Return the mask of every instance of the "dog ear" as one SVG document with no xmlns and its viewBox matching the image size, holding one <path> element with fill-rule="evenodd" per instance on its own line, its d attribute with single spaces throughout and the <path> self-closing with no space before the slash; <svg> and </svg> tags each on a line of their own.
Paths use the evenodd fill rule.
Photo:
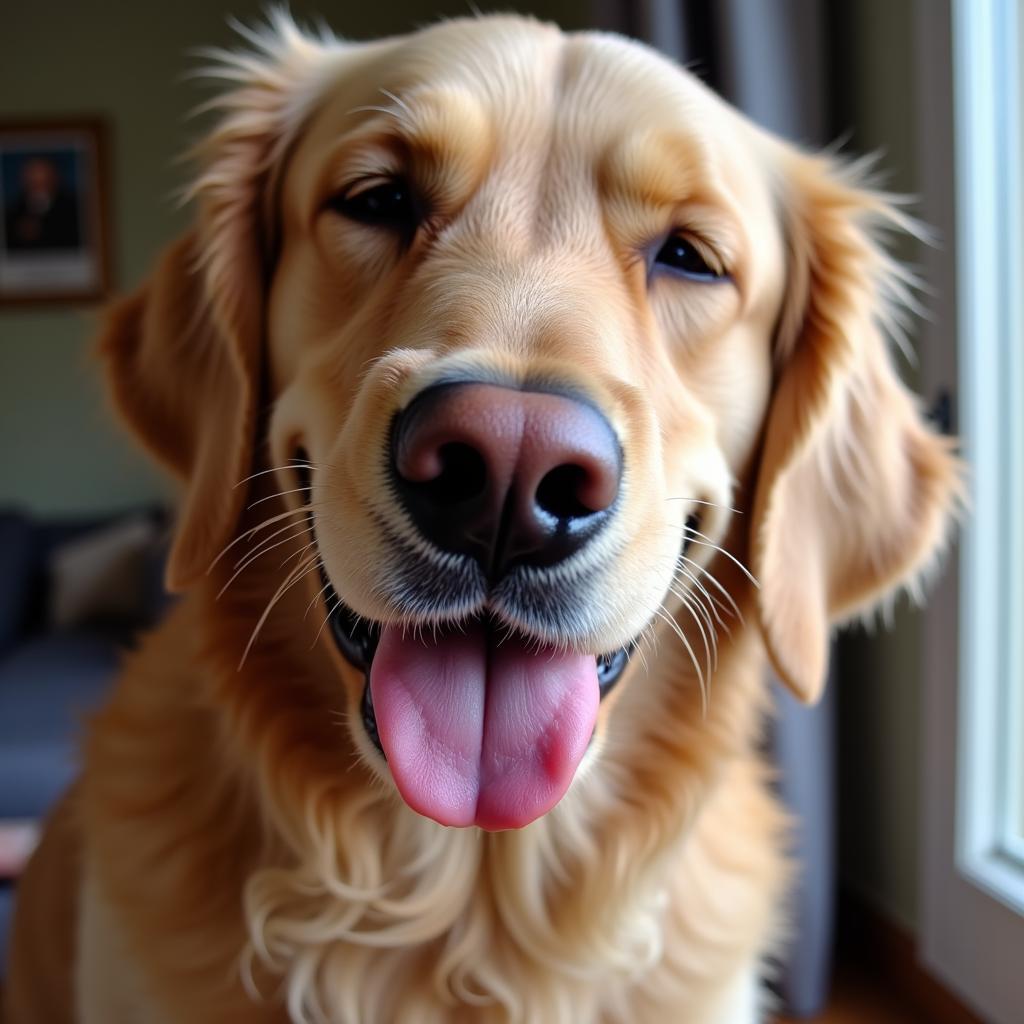
<svg viewBox="0 0 1024 1024">
<path fill-rule="evenodd" d="M 791 153 L 786 174 L 790 265 L 787 302 L 779 327 L 777 381 L 768 417 L 754 505 L 751 542 L 753 570 L 760 583 L 759 618 L 769 654 L 778 673 L 800 699 L 810 702 L 820 697 L 827 669 L 830 623 L 869 608 L 897 586 L 911 580 L 943 542 L 960 472 L 950 443 L 927 427 L 914 399 L 898 377 L 886 344 L 886 329 L 907 300 L 907 273 L 883 252 L 875 237 L 880 228 L 906 228 L 910 223 L 879 194 L 858 186 L 856 168 L 843 169 L 827 158 Z"/>
<path fill-rule="evenodd" d="M 203 169 L 189 195 L 197 204 L 196 229 L 168 249 L 150 280 L 135 294 L 112 307 L 98 341 L 115 407 L 148 450 L 186 483 L 178 527 L 167 570 L 168 588 L 179 591 L 205 572 L 236 526 L 247 489 L 239 485 L 250 472 L 259 406 L 264 301 L 272 243 L 265 209 L 281 159 L 315 98 L 309 84 L 345 45 L 306 37 L 283 12 L 275 12 L 264 31 L 243 31 L 255 50 L 241 54 L 216 51 L 210 75 L 235 85 L 209 106 L 222 112 L 220 122 L 195 151 Z"/>
<path fill-rule="evenodd" d="M 258 277 L 239 287 L 249 292 L 252 305 L 236 328 L 216 323 L 209 298 L 205 293 L 206 277 L 199 264 L 197 237 L 192 233 L 170 247 L 143 289 L 112 307 L 100 338 L 100 353 L 106 362 L 110 393 L 118 411 L 151 454 L 185 482 L 176 535 L 167 570 L 167 586 L 173 590 L 180 590 L 205 571 L 226 540 L 239 514 L 244 488 L 233 486 L 247 476 L 256 417 L 260 339 L 256 320 L 261 300 Z"/>
</svg>

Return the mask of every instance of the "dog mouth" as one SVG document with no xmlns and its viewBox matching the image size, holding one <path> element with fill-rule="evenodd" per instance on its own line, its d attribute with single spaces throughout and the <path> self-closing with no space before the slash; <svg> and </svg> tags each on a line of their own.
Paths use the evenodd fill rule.
<svg viewBox="0 0 1024 1024">
<path fill-rule="evenodd" d="M 377 622 L 360 616 L 340 599 L 321 561 L 320 573 L 330 632 L 338 652 L 365 677 L 360 704 L 361 727 L 386 762 L 400 795 L 413 810 L 446 826 L 474 826 L 493 831 L 523 827 L 551 810 L 567 791 L 592 740 L 599 706 L 621 680 L 637 646 L 636 639 L 608 653 L 582 653 L 562 644 L 538 641 L 491 612 L 478 612 L 444 625 Z M 300 472 L 302 488 L 311 495 L 309 472 Z"/>
<path fill-rule="evenodd" d="M 321 580 L 324 596 L 332 610 L 329 620 L 329 627 L 338 649 L 352 666 L 364 672 L 367 679 L 363 700 L 363 719 L 371 738 L 382 754 L 384 753 L 377 736 L 369 685 L 369 673 L 381 634 L 381 624 L 359 616 L 340 600 L 325 573 L 321 568 Z M 604 700 L 620 680 L 637 646 L 635 640 L 609 653 L 595 655 L 600 700 Z M 497 623 L 487 619 L 484 626 L 490 632 L 499 633 L 503 628 Z"/>
<path fill-rule="evenodd" d="M 333 611 L 329 620 L 333 641 L 346 660 L 365 675 L 359 711 L 363 730 L 387 762 L 402 798 L 415 810 L 445 825 L 473 825 L 490 830 L 522 827 L 550 810 L 565 793 L 592 738 L 599 704 L 621 678 L 636 646 L 634 641 L 608 654 L 584 655 L 532 641 L 487 616 L 425 631 L 380 624 L 358 616 L 340 600 L 324 574 L 323 586 Z"/>
</svg>

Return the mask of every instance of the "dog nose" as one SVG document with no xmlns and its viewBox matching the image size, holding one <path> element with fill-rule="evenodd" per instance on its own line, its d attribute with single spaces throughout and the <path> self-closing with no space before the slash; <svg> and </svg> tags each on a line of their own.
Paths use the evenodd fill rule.
<svg viewBox="0 0 1024 1024">
<path fill-rule="evenodd" d="M 515 564 L 551 566 L 573 555 L 607 523 L 619 492 L 622 473 L 622 451 L 612 426 L 594 406 L 566 394 L 521 390 L 487 383 L 465 382 L 437 385 L 424 390 L 397 416 L 392 436 L 392 476 L 404 506 L 421 533 L 442 550 L 474 556 L 493 581 Z"/>
</svg>

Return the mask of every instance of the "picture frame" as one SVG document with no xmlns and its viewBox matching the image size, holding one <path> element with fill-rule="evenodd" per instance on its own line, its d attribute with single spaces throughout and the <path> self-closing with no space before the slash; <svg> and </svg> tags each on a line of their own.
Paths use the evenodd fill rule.
<svg viewBox="0 0 1024 1024">
<path fill-rule="evenodd" d="M 0 305 L 35 303 L 88 303 L 106 298 L 110 288 L 110 236 L 108 219 L 107 134 L 104 123 L 98 118 L 27 121 L 0 121 Z"/>
</svg>

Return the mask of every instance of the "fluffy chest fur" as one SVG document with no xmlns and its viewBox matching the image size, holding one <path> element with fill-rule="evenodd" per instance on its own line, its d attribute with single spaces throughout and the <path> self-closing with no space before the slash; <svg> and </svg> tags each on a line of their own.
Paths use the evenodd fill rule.
<svg viewBox="0 0 1024 1024">
<path fill-rule="evenodd" d="M 224 605 L 214 602 L 210 594 L 187 601 L 130 661 L 112 704 L 93 725 L 79 810 L 86 827 L 85 862 L 102 898 L 111 902 L 124 949 L 161 949 L 158 965 L 144 957 L 130 970 L 172 1020 L 288 1019 L 280 1004 L 312 1020 L 533 1021 L 666 1020 L 686 1006 L 697 1016 L 723 998 L 723 981 L 750 972 L 770 950 L 786 868 L 780 856 L 782 817 L 764 788 L 764 770 L 751 752 L 763 707 L 757 649 L 726 651 L 708 716 L 687 728 L 701 694 L 688 660 L 664 658 L 659 684 L 677 691 L 679 720 L 647 719 L 639 745 L 632 735 L 609 739 L 604 754 L 615 767 L 608 777 L 583 779 L 573 802 L 525 830 L 492 834 L 442 828 L 401 806 L 362 770 L 344 741 L 341 717 L 323 717 L 317 677 L 295 674 L 286 628 L 271 628 L 265 651 L 243 669 L 214 654 L 252 625 L 244 597 Z"/>
</svg>

